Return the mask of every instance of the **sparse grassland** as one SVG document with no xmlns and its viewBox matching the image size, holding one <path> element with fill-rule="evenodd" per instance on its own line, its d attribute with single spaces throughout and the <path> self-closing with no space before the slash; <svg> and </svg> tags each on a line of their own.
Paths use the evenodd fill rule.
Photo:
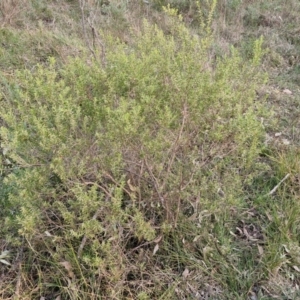
<svg viewBox="0 0 300 300">
<path fill-rule="evenodd" d="M 1 182 L 0 195 L 0 294 L 1 299 L 226 299 L 300 299 L 300 91 L 299 87 L 300 49 L 300 5 L 298 1 L 224 0 L 215 1 L 165 0 L 133 1 L 101 0 L 29 1 L 0 1 L 0 98 Z"/>
</svg>

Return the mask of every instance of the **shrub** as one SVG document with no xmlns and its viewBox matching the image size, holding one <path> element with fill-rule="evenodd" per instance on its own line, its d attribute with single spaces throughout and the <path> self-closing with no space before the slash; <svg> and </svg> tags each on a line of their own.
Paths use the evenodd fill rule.
<svg viewBox="0 0 300 300">
<path fill-rule="evenodd" d="M 18 186 L 9 193 L 9 201 L 16 211 L 14 227 L 28 241 L 28 249 L 34 262 L 27 270 L 37 274 L 40 293 L 51 290 L 49 283 L 71 299 L 91 299 L 100 296 L 116 299 L 132 295 L 145 298 L 146 292 L 152 300 L 166 294 L 168 280 L 163 276 L 161 280 L 154 276 L 156 265 L 163 270 L 181 272 L 178 262 L 166 254 L 188 251 L 185 264 L 198 252 L 193 247 L 186 251 L 179 245 L 184 231 L 192 241 L 199 233 L 200 228 L 206 224 L 207 234 L 219 234 L 212 224 L 212 218 L 220 222 L 234 209 L 239 209 L 245 205 L 242 198 L 245 179 L 254 174 L 257 160 L 263 144 L 264 128 L 259 118 L 263 105 L 255 102 L 255 90 L 266 78 L 257 70 L 261 53 L 261 40 L 256 42 L 252 61 L 245 63 L 233 47 L 230 55 L 216 61 L 209 57 L 211 34 L 201 38 L 191 33 L 170 9 L 170 33 L 165 35 L 160 29 L 145 22 L 141 32 L 132 32 L 132 45 L 127 45 L 106 36 L 106 66 L 87 58 L 71 58 L 62 68 L 58 68 L 54 59 L 50 57 L 48 65 L 37 65 L 35 69 L 16 72 L 15 83 L 10 86 L 10 91 L 2 101 L 1 116 L 3 123 L 1 130 L 2 146 L 8 151 L 7 155 L 17 168 L 22 169 L 22 176 L 11 174 L 5 178 L 6 185 Z M 154 245 L 160 243 L 161 250 L 155 255 L 151 255 Z M 203 235 L 202 242 L 208 243 L 208 235 Z M 144 286 L 146 280 L 157 285 Z"/>
</svg>

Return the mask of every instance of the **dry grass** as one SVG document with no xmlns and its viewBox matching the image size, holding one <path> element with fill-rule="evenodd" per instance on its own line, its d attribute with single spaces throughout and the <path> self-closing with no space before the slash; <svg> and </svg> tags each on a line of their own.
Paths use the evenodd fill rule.
<svg viewBox="0 0 300 300">
<path fill-rule="evenodd" d="M 29 5 L 28 1 L 24 0 L 2 0 L 0 3 L 0 12 L 1 16 L 0 23 L 2 27 L 5 26 L 15 26 L 19 25 L 22 19 L 22 17 L 26 11 L 28 9 Z"/>
</svg>

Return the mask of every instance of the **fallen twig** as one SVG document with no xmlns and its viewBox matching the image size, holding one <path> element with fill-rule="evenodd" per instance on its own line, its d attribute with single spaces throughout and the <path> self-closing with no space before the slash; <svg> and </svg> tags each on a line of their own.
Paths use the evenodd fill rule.
<svg viewBox="0 0 300 300">
<path fill-rule="evenodd" d="M 287 174 L 273 189 L 268 193 L 264 196 L 269 196 L 274 194 L 279 187 L 290 175 L 291 174 Z"/>
</svg>

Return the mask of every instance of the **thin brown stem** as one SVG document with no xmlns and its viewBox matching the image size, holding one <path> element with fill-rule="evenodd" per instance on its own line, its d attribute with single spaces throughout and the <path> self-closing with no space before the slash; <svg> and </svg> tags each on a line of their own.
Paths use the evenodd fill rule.
<svg viewBox="0 0 300 300">
<path fill-rule="evenodd" d="M 94 49 L 91 47 L 87 33 L 87 30 L 85 24 L 85 15 L 84 10 L 86 2 L 85 0 L 79 0 L 79 4 L 81 12 L 81 18 L 83 34 L 85 42 L 88 48 L 94 57 L 96 61 L 97 59 Z"/>
</svg>

